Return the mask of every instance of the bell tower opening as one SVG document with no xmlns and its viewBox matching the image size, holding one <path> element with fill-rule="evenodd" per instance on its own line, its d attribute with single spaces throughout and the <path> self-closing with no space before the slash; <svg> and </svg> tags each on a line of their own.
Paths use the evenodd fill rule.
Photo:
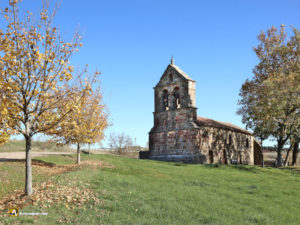
<svg viewBox="0 0 300 225">
<path fill-rule="evenodd" d="M 162 97 L 162 105 L 163 103 L 162 107 L 162 110 L 169 110 L 169 94 L 167 90 L 163 90 Z"/>
<path fill-rule="evenodd" d="M 180 104 L 180 96 L 179 87 L 175 87 L 173 93 L 173 101 L 174 109 L 179 109 L 181 105 Z"/>
</svg>

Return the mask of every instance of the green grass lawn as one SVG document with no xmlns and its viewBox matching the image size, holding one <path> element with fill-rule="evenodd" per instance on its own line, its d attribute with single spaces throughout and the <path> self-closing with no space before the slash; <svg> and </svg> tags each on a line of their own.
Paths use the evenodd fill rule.
<svg viewBox="0 0 300 225">
<path fill-rule="evenodd" d="M 173 163 L 134 159 L 108 155 L 94 155 L 90 157 L 82 155 L 83 162 L 88 159 L 106 161 L 115 167 L 111 168 L 102 168 L 82 167 L 77 170 L 49 177 L 36 173 L 39 177 L 34 179 L 36 183 L 48 180 L 67 186 L 81 187 L 88 186 L 95 194 L 100 202 L 90 200 L 79 206 L 66 205 L 62 202 L 58 204 L 54 204 L 49 208 L 43 209 L 38 205 L 24 207 L 20 212 L 47 212 L 49 216 L 20 216 L 16 218 L 5 217 L 1 218 L 0 224 L 54 224 L 58 223 L 67 224 L 189 224 L 248 224 L 287 225 L 300 224 L 300 174 L 296 172 L 271 168 L 263 168 L 248 166 L 216 166 Z M 39 158 L 45 162 L 63 164 L 75 162 L 75 155 L 71 156 L 50 156 Z M 20 176 L 10 182 L 17 183 L 15 188 L 22 188 L 23 183 L 19 180 Z M 9 168 L 0 164 L 0 174 Z"/>
</svg>

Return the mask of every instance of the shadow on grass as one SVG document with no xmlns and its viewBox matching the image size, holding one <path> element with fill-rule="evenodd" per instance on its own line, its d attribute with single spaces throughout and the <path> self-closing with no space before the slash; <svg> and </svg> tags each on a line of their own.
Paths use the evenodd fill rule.
<svg viewBox="0 0 300 225">
<path fill-rule="evenodd" d="M 41 166 L 52 167 L 56 166 L 56 164 L 48 162 L 42 161 L 44 160 L 36 159 L 32 159 L 32 165 L 37 165 Z M 24 163 L 26 162 L 25 159 L 12 159 L 0 158 L 0 162 L 20 162 Z"/>
<path fill-rule="evenodd" d="M 209 168 L 219 168 L 224 166 L 221 164 L 204 164 L 204 167 Z"/>
<path fill-rule="evenodd" d="M 278 169 L 292 172 L 299 173 L 300 173 L 300 167 L 281 167 Z"/>
<path fill-rule="evenodd" d="M 38 159 L 32 159 L 32 165 L 36 165 L 50 167 L 54 167 L 57 165 L 55 164 L 50 162 L 46 162 L 42 160 Z"/>
<path fill-rule="evenodd" d="M 14 159 L 4 158 L 0 158 L 0 162 L 25 162 L 25 159 Z"/>
<path fill-rule="evenodd" d="M 232 165 L 218 164 L 205 164 L 204 167 L 209 168 L 223 168 L 236 169 L 241 171 L 245 171 L 255 173 L 259 172 L 259 167 L 246 165 L 238 165 L 230 164 Z"/>
<path fill-rule="evenodd" d="M 230 165 L 230 168 L 237 169 L 243 171 L 251 172 L 255 173 L 259 172 L 258 168 L 254 166 L 240 165 Z"/>
<path fill-rule="evenodd" d="M 187 166 L 188 164 L 187 163 L 177 162 L 172 164 L 174 166 Z"/>
<path fill-rule="evenodd" d="M 61 156 L 72 158 L 74 157 L 71 155 L 62 154 Z"/>
</svg>

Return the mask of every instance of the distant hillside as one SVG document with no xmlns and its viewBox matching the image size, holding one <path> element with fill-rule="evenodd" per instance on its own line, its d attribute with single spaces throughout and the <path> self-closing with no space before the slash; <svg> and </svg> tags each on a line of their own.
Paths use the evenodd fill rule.
<svg viewBox="0 0 300 225">
<path fill-rule="evenodd" d="M 54 142 L 48 141 L 33 141 L 32 144 L 32 151 L 49 151 L 53 152 L 60 151 L 76 151 L 67 145 L 62 146 L 58 145 Z M 0 152 L 10 152 L 25 151 L 25 141 L 23 140 L 10 140 L 4 145 L 0 147 Z"/>
</svg>

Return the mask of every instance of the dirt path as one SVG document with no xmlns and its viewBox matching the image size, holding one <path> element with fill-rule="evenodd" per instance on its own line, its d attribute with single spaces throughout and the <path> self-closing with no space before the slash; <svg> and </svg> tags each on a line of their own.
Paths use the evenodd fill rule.
<svg viewBox="0 0 300 225">
<path fill-rule="evenodd" d="M 25 152 L 2 152 L 4 153 L 0 153 L 0 162 L 3 161 L 7 161 L 17 159 L 25 159 Z M 58 155 L 75 154 L 72 152 L 31 152 L 31 154 L 32 158 L 41 156 L 54 155 Z"/>
</svg>

